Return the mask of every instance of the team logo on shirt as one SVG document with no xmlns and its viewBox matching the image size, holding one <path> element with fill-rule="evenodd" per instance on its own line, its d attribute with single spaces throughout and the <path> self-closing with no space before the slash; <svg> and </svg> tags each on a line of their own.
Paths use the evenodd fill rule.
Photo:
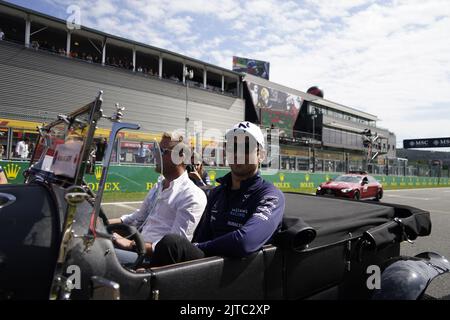
<svg viewBox="0 0 450 320">
<path fill-rule="evenodd" d="M 245 218 L 248 213 L 248 210 L 246 209 L 237 208 L 233 208 L 230 212 L 230 215 L 235 216 L 241 218 Z"/>
</svg>

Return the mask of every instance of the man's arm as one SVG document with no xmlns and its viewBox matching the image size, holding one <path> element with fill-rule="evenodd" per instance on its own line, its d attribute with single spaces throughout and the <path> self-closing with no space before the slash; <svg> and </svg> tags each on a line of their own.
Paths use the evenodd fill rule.
<svg viewBox="0 0 450 320">
<path fill-rule="evenodd" d="M 191 241 L 196 228 L 205 210 L 207 204 L 207 200 L 206 196 L 204 192 L 199 190 L 198 192 L 189 196 L 188 199 L 184 199 L 183 201 L 177 209 L 175 220 L 171 229 L 170 233 L 184 236 Z"/>
<path fill-rule="evenodd" d="M 147 217 L 149 213 L 148 211 L 150 208 L 153 201 L 156 201 L 155 196 L 156 198 L 157 187 L 152 188 L 152 189 L 144 200 L 140 208 L 132 213 L 127 215 L 124 215 L 120 217 L 121 222 L 118 223 L 123 223 L 129 225 L 138 227 L 144 222 Z"/>
<path fill-rule="evenodd" d="M 121 218 L 111 218 L 113 219 L 108 219 L 108 223 L 111 224 L 119 224 L 123 223 Z"/>
<path fill-rule="evenodd" d="M 113 241 L 116 245 L 119 248 L 125 250 L 132 251 L 136 251 L 136 245 L 135 241 L 125 238 L 116 233 L 113 233 Z M 152 243 L 148 242 L 144 243 L 146 251 L 145 255 L 150 258 L 153 252 L 153 248 Z"/>
<path fill-rule="evenodd" d="M 281 223 L 285 205 L 285 201 L 283 193 L 277 189 L 274 193 L 273 189 L 270 193 L 262 196 L 252 217 L 240 228 L 215 239 L 209 241 L 198 243 L 198 247 L 208 255 L 218 255 L 240 257 L 244 257 L 260 248 L 270 239 Z"/>
</svg>

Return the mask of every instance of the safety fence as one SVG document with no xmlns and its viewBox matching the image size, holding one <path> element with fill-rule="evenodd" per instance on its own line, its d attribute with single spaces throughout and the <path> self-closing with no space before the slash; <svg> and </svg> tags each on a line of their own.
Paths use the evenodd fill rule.
<svg viewBox="0 0 450 320">
<path fill-rule="evenodd" d="M 124 193 L 145 192 L 151 189 L 158 178 L 158 173 L 156 173 L 153 166 L 135 166 L 113 165 L 109 169 L 107 182 L 105 187 L 105 191 L 111 193 Z M 276 186 L 283 191 L 300 192 L 310 191 L 323 182 L 336 177 L 342 173 L 319 173 L 297 172 L 279 170 L 274 174 L 263 174 L 265 179 L 272 182 Z M 381 175 L 373 175 L 387 189 L 415 188 L 428 187 L 450 187 L 450 178 L 446 177 L 389 176 Z M 28 167 L 28 162 L 10 161 L 8 162 L 0 161 L 0 165 L 3 169 L 9 182 L 13 184 L 23 183 L 23 173 Z M 84 176 L 87 183 L 95 193 L 98 189 L 102 168 L 100 164 L 96 166 L 94 174 Z M 223 168 L 208 168 L 208 173 L 212 181 L 217 185 L 215 179 L 225 175 L 230 170 Z"/>
</svg>

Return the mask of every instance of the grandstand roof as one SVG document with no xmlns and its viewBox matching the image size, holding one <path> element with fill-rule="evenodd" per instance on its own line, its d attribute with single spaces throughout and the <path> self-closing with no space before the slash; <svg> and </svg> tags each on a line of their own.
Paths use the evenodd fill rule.
<svg viewBox="0 0 450 320">
<path fill-rule="evenodd" d="M 220 71 L 225 75 L 230 76 L 239 77 L 241 74 L 225 68 L 212 64 L 206 62 L 164 49 L 156 47 L 136 41 L 110 34 L 84 26 L 81 26 L 81 30 L 93 33 L 104 38 L 115 40 L 123 44 L 126 47 L 135 46 L 150 49 L 150 50 L 160 52 L 164 58 L 165 57 L 172 56 L 177 61 L 182 60 L 199 65 L 205 66 L 206 69 Z M 0 12 L 6 13 L 13 16 L 20 17 L 24 19 L 28 16 L 31 20 L 40 23 L 48 22 L 51 27 L 60 28 L 66 30 L 66 21 L 43 13 L 0 0 Z"/>
</svg>

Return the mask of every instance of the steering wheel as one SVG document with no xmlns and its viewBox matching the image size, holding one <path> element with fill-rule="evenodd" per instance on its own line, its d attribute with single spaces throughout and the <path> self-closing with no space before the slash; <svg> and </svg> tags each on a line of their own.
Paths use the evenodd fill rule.
<svg viewBox="0 0 450 320">
<path fill-rule="evenodd" d="M 107 232 L 111 234 L 114 232 L 116 232 L 122 235 L 126 235 L 126 238 L 133 240 L 136 244 L 136 252 L 138 255 L 138 257 L 134 263 L 133 262 L 132 269 L 142 264 L 146 253 L 145 242 L 141 234 L 134 226 L 131 226 L 121 223 L 117 224 L 110 224 L 106 226 Z"/>
</svg>

